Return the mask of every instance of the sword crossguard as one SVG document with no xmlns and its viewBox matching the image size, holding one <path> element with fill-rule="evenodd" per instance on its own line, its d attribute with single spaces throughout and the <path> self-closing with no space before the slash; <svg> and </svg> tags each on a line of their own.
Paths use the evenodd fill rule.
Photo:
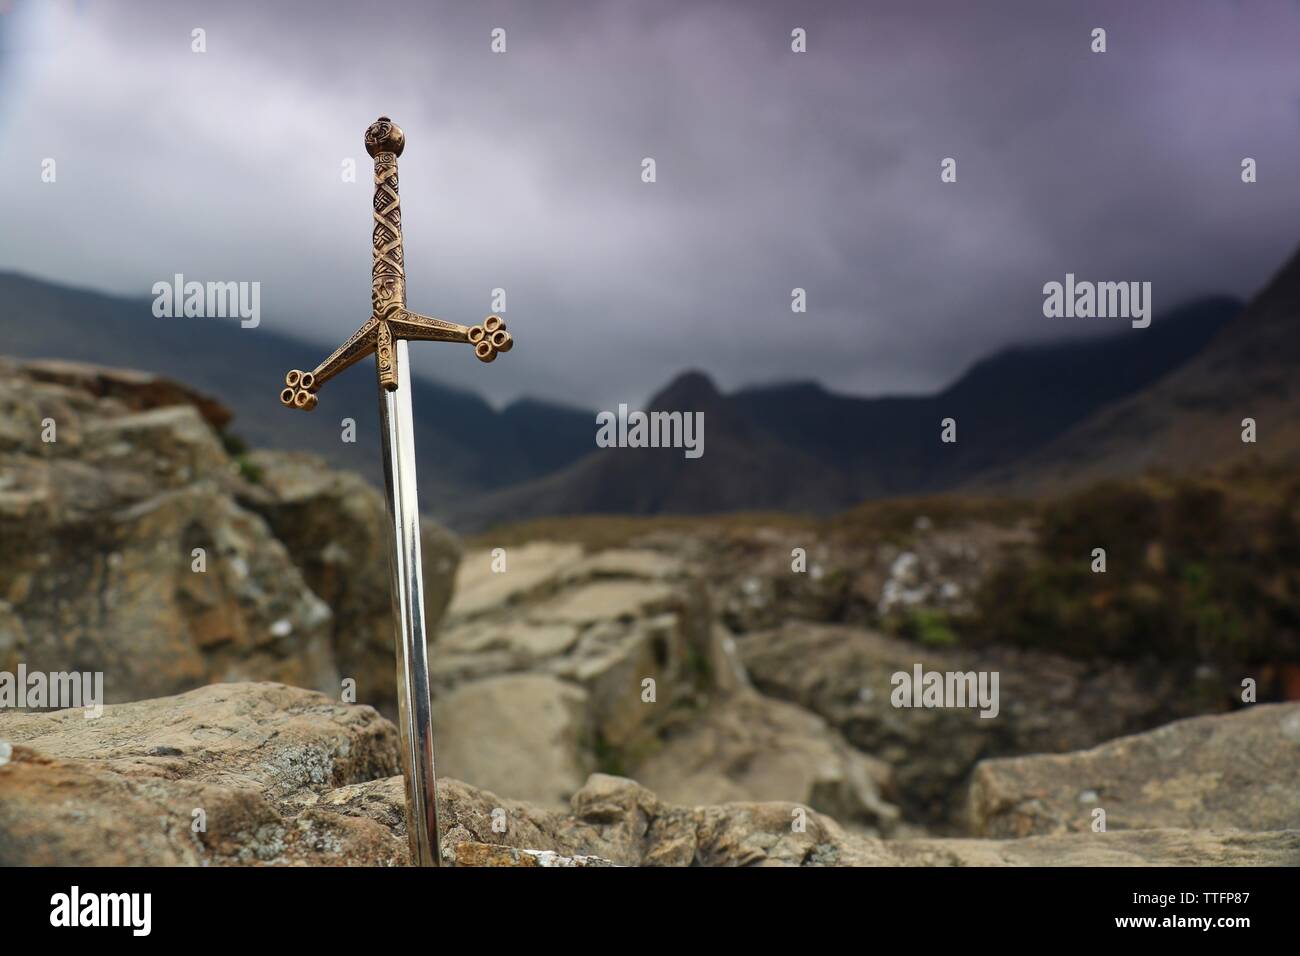
<svg viewBox="0 0 1300 956">
<path fill-rule="evenodd" d="M 476 356 L 481 362 L 488 363 L 494 361 L 498 354 L 510 351 L 513 346 L 513 338 L 506 329 L 506 325 L 499 315 L 489 315 L 482 325 L 473 326 L 468 330 L 467 339 L 474 347 Z"/>
<path fill-rule="evenodd" d="M 309 411 L 315 408 L 318 400 L 315 391 L 317 387 L 315 374 L 295 369 L 289 371 L 285 377 L 285 387 L 281 392 L 280 397 L 281 403 L 289 407 L 293 407 Z"/>
<path fill-rule="evenodd" d="M 375 354 L 379 387 L 391 391 L 398 388 L 401 371 L 397 365 L 395 341 L 408 340 L 468 342 L 481 362 L 488 363 L 513 347 L 513 339 L 500 315 L 488 315 L 482 324 L 469 327 L 407 312 L 400 207 L 397 178 L 397 159 L 405 148 L 405 133 L 387 117 L 381 117 L 365 130 L 365 148 L 374 161 L 372 314 L 352 336 L 312 371 L 293 369 L 286 374 L 279 401 L 287 407 L 310 411 L 318 405 L 317 393 L 324 383 L 368 355 Z"/>
</svg>

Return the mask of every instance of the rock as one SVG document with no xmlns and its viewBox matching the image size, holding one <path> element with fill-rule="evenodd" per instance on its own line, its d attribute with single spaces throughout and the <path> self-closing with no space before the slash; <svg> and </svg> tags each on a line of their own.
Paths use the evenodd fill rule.
<svg viewBox="0 0 1300 956">
<path fill-rule="evenodd" d="M 330 611 L 305 585 L 295 566 L 260 518 L 241 509 L 212 482 L 200 482 L 161 492 L 120 507 L 94 508 L 92 492 L 75 505 L 63 503 L 95 475 L 55 463 L 48 480 L 62 487 L 49 493 L 45 506 L 14 521 L 0 510 L 0 578 L 9 588 L 2 597 L 8 612 L 0 621 L 0 669 L 14 671 L 20 661 L 30 670 L 103 672 L 106 701 L 172 692 L 213 681 L 268 677 L 315 688 L 338 688 L 338 679 L 329 643 Z M 20 628 L 4 634 L 4 619 L 20 623 Z M 9 462 L 0 460 L 0 476 Z"/>
<path fill-rule="evenodd" d="M 121 701 L 176 692 L 220 680 L 272 679 L 339 694 L 341 676 L 355 678 L 361 698 L 387 706 L 393 699 L 394 669 L 387 553 L 379 545 L 385 529 L 382 498 L 358 478 L 319 467 L 295 467 L 296 457 L 255 454 L 233 459 L 212 424 L 229 421 L 228 412 L 182 386 L 147 374 L 52 362 L 18 364 L 0 359 L 0 670 L 103 672 L 106 700 Z M 434 624 L 447 600 L 458 546 L 432 523 L 424 528 L 429 590 L 425 613 Z"/>
<path fill-rule="evenodd" d="M 568 798 L 591 767 L 625 765 L 625 756 L 648 747 L 675 707 L 683 706 L 714 687 L 713 667 L 726 660 L 711 621 L 707 596 L 685 563 L 666 555 L 629 549 L 585 555 L 578 545 L 541 543 L 505 549 L 503 556 L 486 549 L 465 556 L 458 574 L 456 592 L 430 660 L 435 697 L 450 726 L 439 739 L 470 783 L 545 802 Z M 516 774 L 489 765 L 486 752 L 539 755 L 528 773 Z M 489 682 L 506 675 L 534 675 L 534 679 L 508 685 Z M 477 716 L 472 722 L 455 716 L 455 708 L 468 702 Z M 528 731 L 524 728 L 543 712 L 554 715 Z M 546 782 L 533 772 L 549 766 L 554 777 Z M 517 697 L 492 703 L 509 686 Z"/>
<path fill-rule="evenodd" d="M 396 732 L 394 726 L 367 706 L 339 704 L 317 693 L 271 682 L 214 684 L 175 696 L 107 706 L 99 718 L 87 719 L 79 709 L 34 713 L 0 712 L 0 737 L 50 757 L 82 761 L 135 778 L 183 779 L 256 788 L 259 793 L 274 799 L 290 797 L 304 790 L 320 790 L 398 773 Z"/>
<path fill-rule="evenodd" d="M 456 845 L 454 853 L 455 864 L 459 866 L 486 867 L 604 867 L 617 865 L 597 857 L 586 856 L 566 857 L 550 851 L 522 850 L 504 846 L 465 841 Z"/>
<path fill-rule="evenodd" d="M 408 862 L 401 776 L 394 776 L 398 743 L 394 727 L 366 705 L 340 705 L 318 694 L 267 683 L 211 686 L 176 697 L 112 706 L 98 720 L 85 720 L 80 713 L 0 714 L 0 738 L 8 743 L 7 759 L 0 762 L 0 865 L 401 865 Z M 882 840 L 846 831 L 830 818 L 791 803 L 739 803 L 699 807 L 674 806 L 633 781 L 595 773 L 573 797 L 568 812 L 543 809 L 443 778 L 438 784 L 445 859 L 525 865 L 752 865 L 1295 865 L 1300 862 L 1300 830 L 1258 832 L 1163 829 L 1058 834 L 1019 840 Z"/>
<path fill-rule="evenodd" d="M 736 634 L 779 627 L 788 620 L 876 626 L 887 619 L 892 625 L 905 625 L 908 615 L 921 611 L 956 616 L 970 609 L 973 595 L 1007 549 L 1023 545 L 1033 538 L 1025 526 L 982 520 L 948 520 L 938 526 L 923 515 L 907 528 L 879 528 L 858 519 L 851 530 L 838 527 L 815 528 L 797 523 L 744 525 L 702 520 L 693 530 L 652 533 L 639 538 L 640 544 L 689 554 L 709 581 L 720 622 Z M 795 571 L 792 550 L 802 548 L 802 571 Z"/>
<path fill-rule="evenodd" d="M 1094 808 L 1104 809 L 1107 831 L 1157 828 L 1269 830 L 1300 829 L 1300 704 L 1259 704 L 1229 715 L 1201 717 L 1178 721 L 1148 732 L 1121 738 L 1083 752 L 998 759 L 980 763 L 973 777 L 970 798 L 973 832 L 980 836 L 1013 837 L 1091 830 Z"/>
<path fill-rule="evenodd" d="M 493 570 L 497 560 L 491 550 L 479 551 L 466 557 L 459 567 L 447 616 L 449 624 L 460 623 L 485 613 L 505 608 L 525 597 L 547 589 L 553 589 L 563 572 L 581 558 L 582 548 L 577 544 L 537 542 L 509 548 L 504 555 L 504 571 Z"/>
<path fill-rule="evenodd" d="M 836 862 L 842 865 L 1084 867 L 1182 866 L 1187 867 L 1246 866 L 1300 866 L 1300 830 L 1259 833 L 1229 830 L 1219 831 L 1156 829 L 1095 833 L 1063 834 L 1016 840 L 935 839 L 886 842 L 873 849 L 882 851 L 889 863 L 875 862 L 859 848 L 853 848 Z"/>
<path fill-rule="evenodd" d="M 1106 663 L 1091 665 L 1048 654 L 988 648 L 977 652 L 933 648 L 855 627 L 791 623 L 779 629 L 737 636 L 736 645 L 754 686 L 766 694 L 801 705 L 822 717 L 858 749 L 886 761 L 893 769 L 896 801 L 910 818 L 939 826 L 965 828 L 964 797 L 966 780 L 978 761 L 1003 754 L 1074 751 L 1120 735 L 1149 728 L 1193 705 L 1177 675 L 1161 669 Z M 997 671 L 999 678 L 999 709 L 995 718 L 981 718 L 977 708 L 896 708 L 891 704 L 892 676 L 900 671 L 910 674 L 919 662 L 926 671 L 959 672 Z"/>
<path fill-rule="evenodd" d="M 397 700 L 386 506 L 381 493 L 356 473 L 335 471 L 314 455 L 257 450 L 246 457 L 260 476 L 256 486 L 244 490 L 239 500 L 266 519 L 276 537 L 283 543 L 312 591 L 326 602 L 333 612 L 331 646 L 341 676 L 356 680 L 357 700 L 394 714 Z M 426 621 L 432 636 L 450 600 L 461 548 L 454 536 L 433 522 L 422 522 L 422 539 Z"/>
<path fill-rule="evenodd" d="M 130 409 L 140 411 L 161 407 L 183 405 L 193 406 L 208 424 L 215 428 L 223 428 L 232 420 L 232 412 L 217 400 L 170 379 L 152 373 L 99 366 L 77 362 L 47 359 L 26 361 L 20 365 L 23 373 L 33 381 L 54 383 L 71 387 L 94 396 L 114 398 Z"/>
<path fill-rule="evenodd" d="M 677 803 L 694 804 L 746 800 L 791 800 L 835 815 L 850 823 L 884 832 L 892 830 L 899 814 L 880 792 L 888 786 L 888 767 L 850 747 L 823 719 L 792 704 L 761 698 L 749 686 L 732 638 L 711 620 L 708 596 L 692 563 L 653 548 L 619 547 L 587 554 L 572 544 L 536 543 L 499 552 L 478 551 L 464 560 L 447 622 L 433 655 L 442 766 L 471 784 L 551 807 L 569 798 L 593 767 L 636 775 Z"/>
<path fill-rule="evenodd" d="M 268 678 L 336 690 L 337 673 L 329 645 L 330 610 L 308 589 L 286 552 L 259 517 L 238 507 L 231 494 L 241 481 L 218 436 L 193 404 L 161 404 L 97 373 L 34 378 L 11 365 L 0 370 L 0 406 L 7 425 L 0 449 L 0 669 L 14 671 L 21 661 L 31 672 L 102 671 L 108 702 L 169 693 L 219 680 Z"/>
<path fill-rule="evenodd" d="M 369 707 L 339 705 L 319 694 L 272 683 L 212 685 L 174 697 L 108 706 L 100 718 L 88 720 L 78 711 L 24 714 L 0 712 L 0 737 L 12 745 L 11 759 L 0 768 L 0 863 L 48 865 L 193 865 L 210 863 L 337 862 L 345 845 L 349 862 L 397 863 L 405 852 L 390 832 L 333 816 L 304 813 L 286 819 L 277 805 L 398 771 L 396 729 Z"/>
<path fill-rule="evenodd" d="M 668 731 L 653 754 L 631 768 L 633 776 L 669 802 L 688 804 L 777 801 L 801 804 L 845 822 L 869 826 L 880 832 L 892 831 L 900 812 L 880 795 L 891 786 L 889 766 L 853 749 L 819 717 L 799 707 L 748 691 L 717 700 L 702 712 L 683 720 L 680 727 Z"/>
<path fill-rule="evenodd" d="M 507 674 L 461 684 L 436 700 L 434 711 L 436 758 L 439 772 L 540 805 L 562 807 L 581 786 L 591 769 L 587 723 L 588 701 L 586 692 L 576 685 L 545 675 Z"/>
</svg>

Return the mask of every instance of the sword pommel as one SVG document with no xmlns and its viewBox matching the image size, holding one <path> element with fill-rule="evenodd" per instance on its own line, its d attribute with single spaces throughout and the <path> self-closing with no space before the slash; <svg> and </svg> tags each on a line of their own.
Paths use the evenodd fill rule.
<svg viewBox="0 0 1300 956">
<path fill-rule="evenodd" d="M 365 142 L 366 150 L 372 158 L 381 153 L 391 153 L 395 156 L 400 156 L 404 148 L 405 139 L 403 130 L 385 116 L 381 116 L 367 128 L 365 135 Z"/>
</svg>

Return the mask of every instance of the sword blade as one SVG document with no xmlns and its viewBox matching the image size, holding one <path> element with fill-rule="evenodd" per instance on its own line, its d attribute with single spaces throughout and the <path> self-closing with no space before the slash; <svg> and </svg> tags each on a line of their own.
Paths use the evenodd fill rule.
<svg viewBox="0 0 1300 956">
<path fill-rule="evenodd" d="M 423 593 L 420 526 L 411 399 L 411 373 L 406 340 L 395 342 L 396 367 L 402 369 L 397 390 L 379 389 L 384 464 L 390 533 L 390 561 L 395 617 L 399 721 L 402 763 L 406 790 L 406 817 L 413 865 L 441 866 L 437 812 L 437 801 Z"/>
</svg>

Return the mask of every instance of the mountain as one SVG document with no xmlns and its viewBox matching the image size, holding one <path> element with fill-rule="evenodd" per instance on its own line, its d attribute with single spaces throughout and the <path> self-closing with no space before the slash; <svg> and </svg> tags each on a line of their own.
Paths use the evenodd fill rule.
<svg viewBox="0 0 1300 956">
<path fill-rule="evenodd" d="M 1161 469 L 1183 472 L 1218 469 L 1245 461 L 1293 467 L 1300 463 L 1300 258 L 1299 249 L 1269 283 L 1199 354 L 1173 373 L 1128 396 L 1109 402 L 1026 458 L 983 475 L 976 484 L 981 488 L 1033 492 L 1072 487 L 1095 480 Z M 1251 445 L 1242 441 L 1244 418 L 1256 420 L 1257 441 Z"/>
<path fill-rule="evenodd" d="M 1103 405 L 1143 388 L 1184 363 L 1200 351 L 1242 306 L 1234 299 L 1212 296 L 1158 316 L 1147 329 L 1126 329 L 1110 336 L 1007 349 L 977 363 L 951 385 L 934 396 L 868 399 L 837 396 L 811 385 L 742 390 L 735 398 L 739 411 L 783 442 L 824 460 L 848 474 L 861 497 L 920 493 L 954 488 L 990 467 L 1017 461 Z M 957 443 L 945 444 L 939 440 L 941 420 L 951 417 L 957 421 Z"/>
<path fill-rule="evenodd" d="M 60 358 L 162 373 L 215 395 L 235 413 L 234 431 L 255 446 L 314 451 L 335 466 L 360 472 L 376 483 L 382 480 L 374 367 L 365 363 L 331 381 L 317 410 L 307 414 L 285 410 L 277 396 L 287 369 L 309 367 L 329 349 L 272 331 L 264 325 L 245 330 L 233 319 L 155 318 L 151 300 L 124 298 L 66 287 L 14 273 L 0 272 L 0 352 L 24 358 Z M 414 404 L 437 411 L 416 417 L 416 444 L 426 511 L 445 515 L 467 496 L 536 477 L 564 466 L 592 448 L 591 413 L 542 402 L 518 402 L 498 414 L 480 396 L 415 378 Z M 342 442 L 341 419 L 355 419 L 357 442 Z"/>
<path fill-rule="evenodd" d="M 642 514 L 774 510 L 826 513 L 875 497 L 931 493 L 961 488 L 1018 489 L 1088 475 L 1126 472 L 1161 459 L 1182 466 L 1212 447 L 1216 456 L 1239 453 L 1228 425 L 1253 411 L 1261 426 L 1261 449 L 1273 441 L 1296 448 L 1290 374 L 1296 365 L 1297 264 L 1294 260 L 1245 315 L 1230 323 L 1241 307 L 1231 298 L 1209 297 L 1156 317 L 1148 329 L 1126 328 L 1114 335 L 1008 349 L 982 360 L 937 395 L 861 398 L 834 394 L 812 382 L 767 386 L 722 395 L 702 372 L 683 373 L 650 401 L 649 411 L 703 412 L 705 455 L 687 459 L 682 448 L 595 448 L 592 413 L 526 398 L 498 412 L 472 394 L 416 378 L 414 402 L 437 413 L 418 416 L 416 434 L 425 511 L 462 530 L 549 515 L 607 513 Z M 321 348 L 263 328 L 243 330 L 235 320 L 153 318 L 150 302 L 75 290 L 11 273 L 0 273 L 0 350 L 22 357 L 56 357 L 160 372 L 213 394 L 235 411 L 234 431 L 254 445 L 314 451 L 333 464 L 381 480 L 373 376 L 360 368 L 332 381 L 316 413 L 290 413 L 278 405 L 278 388 L 285 371 L 316 359 Z M 941 421 L 956 419 L 957 443 L 940 441 Z M 342 418 L 356 420 L 357 442 L 340 441 Z"/>
<path fill-rule="evenodd" d="M 811 500 L 843 505 L 854 500 L 853 490 L 843 476 L 816 457 L 783 444 L 736 412 L 732 401 L 721 395 L 708 377 L 699 372 L 685 372 L 650 401 L 648 411 L 683 411 L 703 414 L 703 456 L 688 460 L 682 448 L 602 448 L 544 478 L 493 492 L 465 505 L 454 518 L 458 528 L 475 529 L 521 519 L 564 514 L 701 514 L 743 509 L 807 511 Z"/>
<path fill-rule="evenodd" d="M 991 468 L 1006 467 L 1038 449 L 1104 405 L 1146 387 L 1193 358 L 1241 308 L 1234 299 L 1213 296 L 1159 316 L 1147 330 L 1128 329 L 1116 335 L 1005 350 L 979 363 L 936 396 L 863 398 L 835 395 L 816 384 L 802 383 L 747 389 L 724 397 L 701 372 L 683 374 L 651 401 L 650 410 L 703 411 L 706 453 L 698 459 L 686 459 L 681 449 L 600 448 L 554 474 L 488 494 L 466 505 L 453 520 L 465 529 L 551 515 L 610 513 L 700 513 L 743 510 L 776 510 L 827 513 L 873 497 L 934 492 L 957 488 Z M 941 420 L 957 419 L 957 443 L 940 442 Z"/>
</svg>

